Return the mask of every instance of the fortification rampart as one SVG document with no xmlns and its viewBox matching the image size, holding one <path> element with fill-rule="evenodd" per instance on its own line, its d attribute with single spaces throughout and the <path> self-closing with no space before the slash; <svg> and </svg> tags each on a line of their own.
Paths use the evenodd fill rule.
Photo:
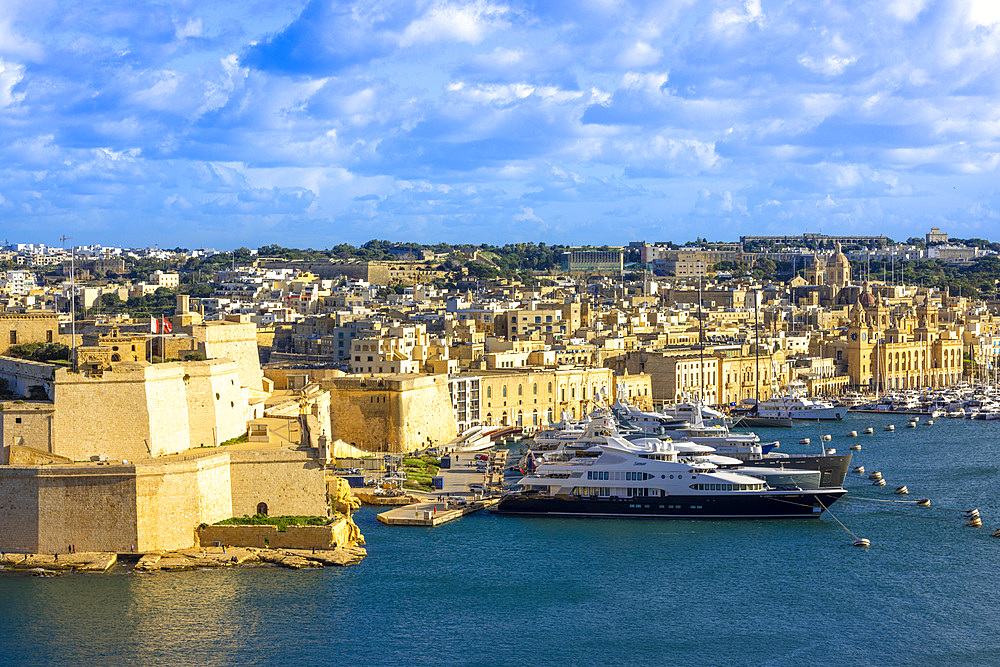
<svg viewBox="0 0 1000 667">
<path fill-rule="evenodd" d="M 100 551 L 123 551 L 136 544 L 135 468 L 129 465 L 90 465 L 0 466 L 0 510 L 5 518 L 0 523 L 0 550 L 30 553 L 65 553 L 71 545 L 77 545 L 81 550 Z"/>
<path fill-rule="evenodd" d="M 327 516 L 329 512 L 326 492 L 325 473 L 319 462 L 313 458 L 308 450 L 271 449 L 261 450 L 234 449 L 229 452 L 231 460 L 230 471 L 232 486 L 232 516 L 255 515 L 261 504 L 266 506 L 265 513 L 275 516 Z"/>
<path fill-rule="evenodd" d="M 32 396 L 32 387 L 39 386 L 45 393 L 45 397 L 51 399 L 53 395 L 53 387 L 57 366 L 50 364 L 0 356 L 0 378 L 7 381 L 9 390 L 18 395 L 25 396 Z"/>
<path fill-rule="evenodd" d="M 140 550 L 183 548 L 191 545 L 195 539 L 193 528 L 202 523 L 213 523 L 232 516 L 232 500 L 229 455 L 225 451 L 210 455 L 147 460 L 136 465 L 136 497 L 138 542 Z"/>
<path fill-rule="evenodd" d="M 271 515 L 330 516 L 323 468 L 304 451 L 271 449 L 255 451 L 226 449 L 149 459 L 132 464 L 85 463 L 0 467 L 0 550 L 33 553 L 64 553 L 72 544 L 82 551 L 145 551 L 187 548 L 196 543 L 195 529 L 202 523 L 212 523 L 234 516 L 256 514 L 260 502 Z"/>
<path fill-rule="evenodd" d="M 330 392 L 331 438 L 349 442 L 368 451 L 409 451 L 419 447 L 450 441 L 458 432 L 448 388 L 446 375 L 408 377 L 351 377 L 323 379 L 319 385 Z"/>
<path fill-rule="evenodd" d="M 216 541 L 226 546 L 242 546 L 264 548 L 325 549 L 346 544 L 338 540 L 338 533 L 345 534 L 343 530 L 337 530 L 345 521 L 341 521 L 325 526 L 307 526 L 291 525 L 284 531 L 279 531 L 276 525 L 212 525 L 201 528 L 197 531 L 200 546 L 212 546 Z"/>
<path fill-rule="evenodd" d="M 55 408 L 52 452 L 78 461 L 102 454 L 111 459 L 136 459 L 179 452 L 189 448 L 187 403 L 185 398 L 184 369 L 180 363 L 151 365 L 121 364 L 99 377 L 60 369 L 56 374 L 54 402 Z"/>
<path fill-rule="evenodd" d="M 263 375 L 260 366 L 256 327 L 253 323 L 231 322 L 210 322 L 190 325 L 191 335 L 197 341 L 199 350 L 211 359 L 231 359 L 237 364 L 241 385 L 257 390 L 262 388 Z"/>
<path fill-rule="evenodd" d="M 246 433 L 246 400 L 235 362 L 218 359 L 199 362 L 185 362 L 183 376 L 190 434 L 189 447 L 215 446 L 222 442 Z"/>
</svg>

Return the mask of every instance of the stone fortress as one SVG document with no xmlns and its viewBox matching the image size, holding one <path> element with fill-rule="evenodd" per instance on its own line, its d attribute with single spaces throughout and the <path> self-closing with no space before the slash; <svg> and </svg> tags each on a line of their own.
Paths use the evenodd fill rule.
<svg viewBox="0 0 1000 667">
<path fill-rule="evenodd" d="M 312 385 L 293 392 L 273 392 L 273 384 L 263 377 L 257 354 L 255 325 L 235 317 L 219 322 L 203 322 L 180 297 L 170 338 L 176 348 L 198 352 L 196 359 L 151 364 L 134 348 L 148 337 L 111 331 L 78 348 L 78 369 L 0 356 L 0 377 L 12 394 L 32 398 L 0 401 L 0 513 L 0 550 L 30 553 L 64 553 L 71 545 L 82 551 L 150 551 L 187 548 L 196 543 L 196 527 L 236 516 L 256 514 L 330 516 L 325 468 L 329 461 L 330 395 Z M 70 342 L 59 334 L 56 316 L 0 315 L 0 328 L 9 329 L 4 342 Z"/>
</svg>

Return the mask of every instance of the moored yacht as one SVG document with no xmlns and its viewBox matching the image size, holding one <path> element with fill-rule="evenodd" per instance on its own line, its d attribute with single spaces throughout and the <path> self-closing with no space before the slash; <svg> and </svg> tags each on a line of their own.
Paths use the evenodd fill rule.
<svg viewBox="0 0 1000 667">
<path fill-rule="evenodd" d="M 842 420 L 847 412 L 847 408 L 843 406 L 838 406 L 826 401 L 788 394 L 784 396 L 776 396 L 756 404 L 756 415 L 761 418 L 770 419 L 816 420 Z"/>
<path fill-rule="evenodd" d="M 846 492 L 843 488 L 772 488 L 759 478 L 723 469 L 709 461 L 696 461 L 690 456 L 680 457 L 672 442 L 655 439 L 633 442 L 610 436 L 605 443 L 575 452 L 569 459 L 544 461 L 518 482 L 516 489 L 502 498 L 496 509 L 498 513 L 602 517 L 719 518 L 774 518 L 818 516 Z"/>
</svg>

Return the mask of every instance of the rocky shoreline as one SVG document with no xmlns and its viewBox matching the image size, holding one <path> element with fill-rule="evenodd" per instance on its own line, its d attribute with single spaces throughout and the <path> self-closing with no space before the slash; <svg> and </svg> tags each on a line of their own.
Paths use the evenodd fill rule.
<svg viewBox="0 0 1000 667">
<path fill-rule="evenodd" d="M 142 554 L 132 570 L 137 573 L 171 572 L 234 567 L 283 567 L 293 569 L 317 567 L 356 565 L 367 556 L 367 551 L 358 545 L 321 550 L 301 549 L 274 549 L 247 547 L 230 547 L 223 549 L 218 547 L 196 548 Z M 81 552 L 56 555 L 5 553 L 0 556 L 0 572 L 23 573 L 42 575 L 53 575 L 77 572 L 108 572 L 118 561 L 118 554 L 111 552 Z"/>
</svg>

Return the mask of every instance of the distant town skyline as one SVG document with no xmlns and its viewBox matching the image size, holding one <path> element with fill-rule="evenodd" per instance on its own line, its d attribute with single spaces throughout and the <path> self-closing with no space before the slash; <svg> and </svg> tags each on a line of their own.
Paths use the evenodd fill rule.
<svg viewBox="0 0 1000 667">
<path fill-rule="evenodd" d="M 996 110 L 1000 104 L 1000 4 L 987 0 L 907 0 L 774 4 L 757 0 L 713 0 L 699 3 L 590 0 L 581 3 L 421 0 L 406 2 L 171 3 L 156 4 L 11 1 L 0 17 L 0 218 L 6 240 L 55 244 L 63 234 L 82 244 L 232 249 L 270 244 L 320 248 L 379 239 L 430 244 L 531 242 L 623 245 L 635 240 L 735 240 L 747 234 L 884 234 L 896 240 L 922 236 L 935 225 L 957 238 L 995 238 L 1000 225 L 1000 195 L 995 184 L 1000 158 Z"/>
</svg>

